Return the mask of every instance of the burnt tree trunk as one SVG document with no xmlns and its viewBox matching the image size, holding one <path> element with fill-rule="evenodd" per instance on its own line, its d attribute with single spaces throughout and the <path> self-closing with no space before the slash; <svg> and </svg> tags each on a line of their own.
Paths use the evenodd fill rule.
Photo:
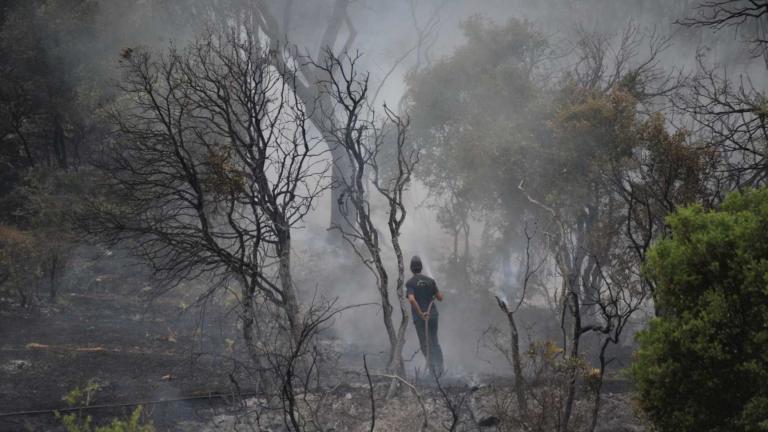
<svg viewBox="0 0 768 432">
<path fill-rule="evenodd" d="M 510 349 L 512 358 L 514 377 L 514 388 L 518 406 L 523 418 L 527 417 L 528 407 L 525 391 L 525 379 L 523 373 L 522 360 L 520 354 L 519 333 L 514 316 L 514 310 L 510 310 L 504 301 L 497 297 L 496 298 L 499 306 L 507 316 L 510 328 Z"/>
<path fill-rule="evenodd" d="M 404 287 L 405 279 L 404 260 L 402 250 L 399 242 L 399 238 L 393 236 L 392 242 L 396 257 L 398 266 L 398 275 L 396 285 L 396 290 L 401 317 L 396 338 L 396 343 L 392 349 L 390 369 L 400 374 L 404 375 L 404 367 L 402 355 L 405 342 L 405 333 L 408 326 L 409 308 L 409 304 L 405 296 Z"/>
<path fill-rule="evenodd" d="M 278 231 L 278 241 L 276 247 L 276 251 L 278 258 L 278 273 L 286 317 L 288 321 L 289 331 L 295 342 L 299 340 L 301 332 L 301 319 L 298 298 L 291 274 L 291 244 L 290 229 Z"/>
</svg>

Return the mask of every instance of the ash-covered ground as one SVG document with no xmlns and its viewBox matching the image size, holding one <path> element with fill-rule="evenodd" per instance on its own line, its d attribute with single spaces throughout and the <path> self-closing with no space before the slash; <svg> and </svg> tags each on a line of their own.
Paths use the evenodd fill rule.
<svg viewBox="0 0 768 432">
<path fill-rule="evenodd" d="M 286 431 L 284 413 L 252 392 L 255 380 L 242 363 L 238 330 L 225 305 L 212 303 L 203 308 L 189 306 L 195 299 L 181 297 L 149 299 L 138 290 L 115 289 L 122 284 L 105 275 L 83 288 L 61 292 L 53 303 L 43 301 L 32 309 L 20 309 L 5 298 L 0 309 L 0 431 L 47 431 L 66 430 L 53 411 L 69 408 L 63 397 L 72 390 L 93 383 L 98 387 L 82 412 L 93 417 L 95 424 L 106 424 L 114 418 L 127 418 L 137 404 L 143 404 L 145 420 L 161 431 L 218 430 Z M 500 368 L 497 373 L 466 373 L 463 368 L 449 367 L 439 383 L 424 374 L 421 353 L 406 351 L 408 382 L 387 398 L 393 380 L 383 374 L 383 357 L 369 347 L 341 340 L 330 331 L 321 335 L 320 380 L 299 396 L 299 413 L 319 431 L 369 431 L 373 420 L 375 431 L 448 430 L 468 430 L 524 430 L 511 424 L 514 413 L 509 411 L 513 386 L 510 371 Z M 604 385 L 599 431 L 642 430 L 640 421 L 634 417 L 629 389 L 624 380 L 607 378 Z M 591 401 L 585 400 L 577 404 L 577 411 L 586 417 Z M 362 360 L 365 353 L 373 386 L 368 384 Z M 371 408 L 371 390 L 375 406 L 375 418 Z M 556 416 L 556 412 L 540 414 Z"/>
</svg>

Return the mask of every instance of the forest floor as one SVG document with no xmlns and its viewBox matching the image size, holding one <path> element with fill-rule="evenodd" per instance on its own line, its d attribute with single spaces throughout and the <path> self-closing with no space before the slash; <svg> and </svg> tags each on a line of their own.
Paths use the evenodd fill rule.
<svg viewBox="0 0 768 432">
<path fill-rule="evenodd" d="M 162 299 L 148 302 L 135 293 L 118 293 L 106 290 L 60 293 L 56 302 L 27 309 L 16 308 L 6 299 L 0 299 L 0 431 L 49 431 L 64 430 L 52 411 L 68 408 L 63 397 L 72 390 L 94 382 L 99 388 L 89 402 L 94 423 L 102 424 L 115 417 L 126 418 L 138 403 L 144 403 L 145 413 L 159 431 L 217 430 L 283 430 L 280 412 L 263 413 L 258 420 L 262 429 L 247 427 L 256 421 L 256 416 L 241 414 L 258 408 L 260 401 L 251 397 L 233 405 L 232 382 L 248 383 L 247 373 L 226 355 L 210 355 L 231 352 L 236 337 L 231 318 L 220 323 L 181 303 Z M 376 399 L 376 431 L 415 431 L 421 429 L 426 415 L 429 430 L 447 430 L 453 420 L 447 402 L 460 406 L 459 420 L 465 426 L 456 430 L 497 430 L 495 417 L 511 393 L 511 380 L 502 376 L 487 376 L 471 387 L 466 381 L 447 378 L 442 391 L 434 383 L 422 382 L 415 393 L 404 385 L 396 398 L 385 399 L 390 380 L 373 374 L 373 389 Z M 360 366 L 335 368 L 328 381 L 336 383 L 306 397 L 304 414 L 321 424 L 324 430 L 344 431 L 371 430 L 370 386 Z M 628 388 L 620 379 L 606 383 L 600 431 L 642 431 L 632 412 Z M 224 310 L 209 310 L 208 316 L 223 316 Z M 581 401 L 583 413 L 588 411 L 588 401 Z M 247 395 L 249 386 L 241 384 L 240 391 Z M 350 352 L 337 352 L 340 357 L 350 356 Z"/>
<path fill-rule="evenodd" d="M 226 352 L 227 336 L 212 322 L 206 323 L 194 312 L 182 313 L 182 305 L 158 300 L 151 302 L 138 300 L 136 295 L 99 292 L 71 292 L 61 294 L 56 302 L 24 310 L 14 307 L 8 302 L 0 302 L 0 421 L 0 431 L 55 430 L 59 422 L 51 412 L 6 415 L 14 412 L 43 411 L 68 408 L 62 397 L 74 389 L 94 383 L 100 388 L 89 402 L 92 406 L 154 401 L 198 396 L 202 398 L 181 403 L 148 405 L 147 409 L 159 430 L 167 430 L 183 419 L 195 418 L 198 410 L 206 410 L 209 404 L 221 405 L 220 398 L 203 398 L 211 392 L 226 392 L 230 385 L 229 373 L 233 372 L 231 365 L 223 365 L 220 357 L 205 354 L 211 352 Z M 133 405 L 113 408 L 88 410 L 95 419 L 127 415 L 132 409 Z M 222 337 L 211 337 L 217 331 Z"/>
</svg>

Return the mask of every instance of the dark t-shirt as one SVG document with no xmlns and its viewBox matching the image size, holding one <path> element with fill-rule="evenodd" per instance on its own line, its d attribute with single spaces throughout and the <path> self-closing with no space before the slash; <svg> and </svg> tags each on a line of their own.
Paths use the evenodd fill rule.
<svg viewBox="0 0 768 432">
<path fill-rule="evenodd" d="M 432 278 L 420 274 L 416 274 L 405 283 L 407 291 L 407 295 L 413 294 L 422 312 L 426 313 L 430 303 L 435 297 L 438 291 L 436 283 Z M 438 315 L 437 305 L 433 304 L 429 314 L 433 317 Z M 414 306 L 412 306 L 412 313 L 414 317 L 418 317 L 418 312 Z"/>
</svg>

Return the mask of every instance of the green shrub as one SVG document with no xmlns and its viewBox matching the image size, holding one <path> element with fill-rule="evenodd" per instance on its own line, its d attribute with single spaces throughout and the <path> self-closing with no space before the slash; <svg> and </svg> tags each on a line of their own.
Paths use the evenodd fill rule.
<svg viewBox="0 0 768 432">
<path fill-rule="evenodd" d="M 636 385 L 640 406 L 659 431 L 736 431 L 768 431 L 768 188 L 729 195 L 718 211 L 706 211 L 697 206 L 680 209 L 668 219 L 672 235 L 654 246 L 646 263 L 646 274 L 657 283 L 656 301 L 663 313 L 638 335 L 639 347 L 631 369 Z"/>
<path fill-rule="evenodd" d="M 143 410 L 141 404 L 134 409 L 129 418 L 125 419 L 113 419 L 109 425 L 99 426 L 94 426 L 92 417 L 89 415 L 84 415 L 82 411 L 79 411 L 63 415 L 57 411 L 55 414 L 57 419 L 59 419 L 68 432 L 155 432 L 155 429 L 151 423 L 145 423 L 142 418 L 142 414 Z M 90 405 L 95 395 L 101 388 L 97 383 L 91 381 L 83 387 L 79 387 L 74 389 L 64 396 L 63 400 L 72 407 L 86 407 Z"/>
</svg>

